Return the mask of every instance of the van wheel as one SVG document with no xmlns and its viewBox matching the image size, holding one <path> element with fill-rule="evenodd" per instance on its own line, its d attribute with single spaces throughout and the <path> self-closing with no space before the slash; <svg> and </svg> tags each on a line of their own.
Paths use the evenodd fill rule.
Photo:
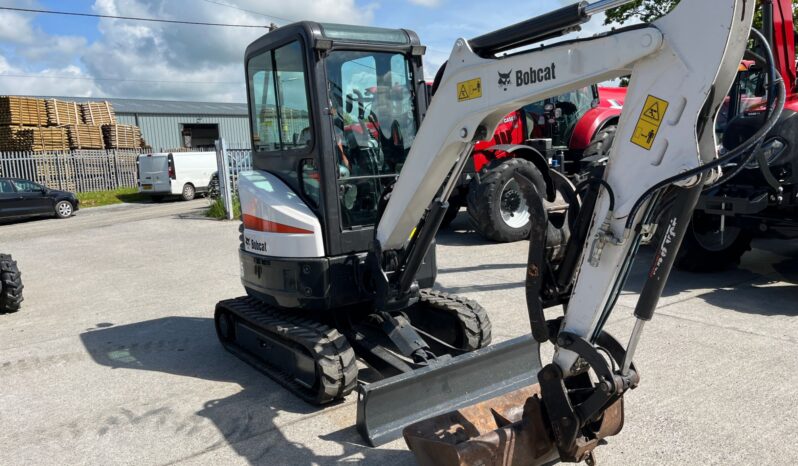
<svg viewBox="0 0 798 466">
<path fill-rule="evenodd" d="M 184 185 L 181 195 L 181 199 L 185 201 L 189 201 L 194 199 L 196 194 L 196 191 L 193 185 L 189 183 L 188 183 Z"/>
</svg>

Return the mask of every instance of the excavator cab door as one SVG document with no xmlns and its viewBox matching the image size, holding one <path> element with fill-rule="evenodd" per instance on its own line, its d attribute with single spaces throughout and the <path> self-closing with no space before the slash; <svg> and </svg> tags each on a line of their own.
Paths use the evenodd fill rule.
<svg viewBox="0 0 798 466">
<path fill-rule="evenodd" d="M 366 251 L 373 238 L 381 195 L 396 179 L 408 153 L 426 108 L 426 94 L 421 61 L 423 50 L 416 35 L 411 31 L 301 22 L 279 28 L 252 44 L 247 50 L 246 63 L 253 146 L 253 169 L 267 171 L 279 177 L 317 214 L 323 230 L 326 256 L 335 256 Z"/>
</svg>

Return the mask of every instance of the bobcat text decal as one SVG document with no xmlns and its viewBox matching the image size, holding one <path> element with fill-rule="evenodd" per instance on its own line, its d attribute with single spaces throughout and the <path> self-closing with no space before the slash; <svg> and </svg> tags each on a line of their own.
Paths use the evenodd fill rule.
<svg viewBox="0 0 798 466">
<path fill-rule="evenodd" d="M 677 220 L 676 218 L 672 218 L 665 231 L 664 238 L 653 264 L 653 265 L 649 273 L 649 277 L 653 277 L 658 271 L 664 260 L 670 252 L 669 247 L 675 238 L 676 234 Z"/>
</svg>

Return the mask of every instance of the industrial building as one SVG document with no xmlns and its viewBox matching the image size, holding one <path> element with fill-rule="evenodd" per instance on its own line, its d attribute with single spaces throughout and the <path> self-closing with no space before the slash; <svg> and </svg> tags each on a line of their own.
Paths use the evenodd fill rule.
<svg viewBox="0 0 798 466">
<path fill-rule="evenodd" d="M 247 107 L 245 103 L 221 103 L 128 99 L 89 98 L 83 97 L 54 97 L 62 100 L 78 102 L 107 101 L 112 104 L 118 123 L 125 125 L 135 125 L 141 128 L 143 138 L 153 151 L 167 151 L 185 148 L 205 149 L 214 147 L 214 141 L 221 138 L 225 139 L 229 148 L 240 149 L 247 149 L 251 147 Z"/>
</svg>

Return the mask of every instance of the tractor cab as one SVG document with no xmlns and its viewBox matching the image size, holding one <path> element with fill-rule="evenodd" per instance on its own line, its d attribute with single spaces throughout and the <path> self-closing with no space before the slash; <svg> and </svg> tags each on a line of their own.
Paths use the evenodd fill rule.
<svg viewBox="0 0 798 466">
<path fill-rule="evenodd" d="M 407 156 L 426 109 L 422 64 L 424 50 L 416 34 L 410 31 L 309 22 L 300 22 L 274 30 L 251 45 L 246 51 L 246 68 L 252 133 L 253 169 L 269 172 L 288 186 L 315 215 L 320 223 L 326 255 L 332 256 L 364 251 L 371 242 L 380 198 L 385 188 L 394 182 Z"/>
</svg>

